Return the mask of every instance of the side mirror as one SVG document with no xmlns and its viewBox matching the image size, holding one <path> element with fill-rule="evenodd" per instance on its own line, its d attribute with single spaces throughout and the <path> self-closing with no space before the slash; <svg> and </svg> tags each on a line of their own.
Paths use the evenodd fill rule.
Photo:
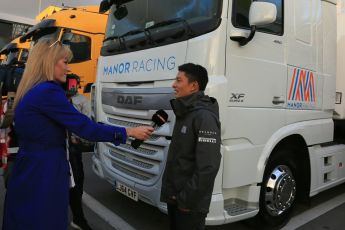
<svg viewBox="0 0 345 230">
<path fill-rule="evenodd" d="M 253 2 L 251 5 L 249 13 L 249 22 L 250 26 L 263 26 L 269 24 L 270 24 L 276 21 L 277 13 L 277 9 L 275 5 L 271 3 L 265 2 Z"/>
<path fill-rule="evenodd" d="M 66 30 L 65 29 L 63 36 L 62 34 L 61 42 L 64 44 L 69 44 L 72 39 L 74 35 L 71 31 L 70 29 Z"/>
<path fill-rule="evenodd" d="M 128 12 L 124 5 L 123 4 L 133 1 L 134 0 L 104 0 L 100 3 L 99 12 L 100 13 L 104 13 L 110 9 L 112 5 L 116 5 L 117 10 L 114 12 L 114 16 L 119 20 L 127 16 Z"/>
<path fill-rule="evenodd" d="M 113 13 L 115 17 L 117 20 L 121 20 L 122 19 L 128 15 L 128 11 L 126 6 L 124 5 L 120 5 L 122 6 L 116 6 L 117 9 L 116 9 L 114 13 Z"/>
<path fill-rule="evenodd" d="M 112 0 L 104 0 L 100 3 L 99 12 L 99 13 L 103 14 L 104 13 L 110 9 L 110 8 L 114 3 L 114 1 Z"/>
<path fill-rule="evenodd" d="M 132 1 L 134 0 L 114 0 L 114 4 L 119 5 L 121 5 Z"/>
<path fill-rule="evenodd" d="M 83 93 L 90 93 L 92 88 L 93 83 L 88 83 L 84 86 Z"/>
<path fill-rule="evenodd" d="M 251 29 L 250 33 L 248 37 L 240 36 L 231 36 L 230 39 L 238 42 L 240 46 L 244 46 L 250 42 L 254 37 L 256 32 L 257 26 L 262 26 L 267 25 L 276 21 L 277 14 L 277 10 L 276 6 L 272 3 L 264 2 L 252 2 L 249 12 L 249 23 L 251 27 Z"/>
</svg>

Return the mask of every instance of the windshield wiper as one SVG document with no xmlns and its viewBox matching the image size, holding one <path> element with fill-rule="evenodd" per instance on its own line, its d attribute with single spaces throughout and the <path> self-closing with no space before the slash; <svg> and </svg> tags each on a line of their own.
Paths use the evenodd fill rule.
<svg viewBox="0 0 345 230">
<path fill-rule="evenodd" d="M 145 29 L 147 29 L 147 30 L 156 28 L 165 26 L 173 24 L 180 22 L 186 22 L 186 20 L 182 18 L 173 18 L 175 19 L 171 19 L 163 21 L 162 21 L 151 26 Z"/>
<path fill-rule="evenodd" d="M 112 36 L 105 38 L 103 41 L 103 42 L 116 39 L 120 39 L 120 36 Z"/>
<path fill-rule="evenodd" d="M 178 39 L 183 37 L 187 37 L 189 38 L 194 36 L 194 33 L 188 22 L 185 19 L 181 18 L 173 18 L 175 19 L 171 19 L 164 21 L 162 21 L 156 24 L 151 26 L 146 29 L 151 39 L 155 42 L 161 42 L 166 39 L 170 38 L 174 39 Z"/>
<path fill-rule="evenodd" d="M 120 37 L 123 37 L 131 35 L 135 35 L 141 33 L 145 33 L 146 31 L 145 30 L 140 28 L 141 29 L 137 29 L 129 31 L 121 35 Z"/>
<path fill-rule="evenodd" d="M 111 52 L 115 50 L 119 51 L 122 50 L 135 47 L 144 43 L 151 42 L 151 40 L 146 30 L 142 29 L 135 29 L 130 31 L 129 31 L 119 36 L 111 36 L 105 39 L 103 42 L 111 40 L 113 40 L 113 43 L 108 46 L 107 51 Z M 139 34 L 143 33 L 143 35 Z"/>
<path fill-rule="evenodd" d="M 102 49 L 102 50 L 105 49 L 107 53 L 108 52 L 110 53 L 116 51 L 123 50 L 125 46 L 124 43 L 123 38 L 119 36 L 110 36 L 103 40 L 103 43 L 107 41 L 112 40 L 112 43 L 110 45 L 104 46 L 104 43 Z"/>
<path fill-rule="evenodd" d="M 132 30 L 125 33 L 119 36 L 117 35 L 112 36 L 108 37 L 107 38 L 103 40 L 103 42 L 111 40 L 115 40 L 115 39 L 119 40 L 127 36 L 138 34 L 142 32 L 145 32 L 145 30 L 141 29 L 134 29 L 136 30 Z"/>
<path fill-rule="evenodd" d="M 138 45 L 142 46 L 152 42 L 148 31 L 140 28 L 141 29 L 137 29 L 130 31 L 129 31 L 120 36 L 124 44 L 127 48 L 133 48 L 138 46 Z"/>
<path fill-rule="evenodd" d="M 194 33 L 186 19 L 182 18 L 178 17 L 180 18 L 169 19 L 169 20 L 162 21 L 147 28 L 145 29 L 148 31 L 152 29 L 155 29 L 161 27 L 168 26 L 173 24 L 180 23 L 182 22 L 185 28 L 188 35 L 192 36 Z"/>
</svg>

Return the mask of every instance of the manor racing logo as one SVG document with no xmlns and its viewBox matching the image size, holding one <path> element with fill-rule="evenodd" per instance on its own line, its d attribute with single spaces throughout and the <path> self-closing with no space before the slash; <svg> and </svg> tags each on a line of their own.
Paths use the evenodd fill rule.
<svg viewBox="0 0 345 230">
<path fill-rule="evenodd" d="M 171 57 L 153 58 L 146 59 L 140 60 L 133 60 L 135 61 L 117 63 L 112 65 L 104 66 L 103 69 L 103 74 L 104 76 L 108 76 L 126 74 L 145 72 L 169 71 L 176 69 L 176 57 L 174 56 L 169 56 Z"/>
<path fill-rule="evenodd" d="M 287 106 L 288 108 L 297 109 L 310 109 L 315 108 L 316 102 L 316 97 L 315 84 L 314 73 L 311 71 L 306 70 L 297 68 L 294 68 L 293 74 L 290 86 L 288 97 L 288 101 Z"/>
</svg>

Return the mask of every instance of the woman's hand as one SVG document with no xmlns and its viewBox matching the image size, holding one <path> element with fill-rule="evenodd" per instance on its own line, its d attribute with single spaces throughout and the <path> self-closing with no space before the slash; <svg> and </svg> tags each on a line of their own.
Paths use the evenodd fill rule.
<svg viewBox="0 0 345 230">
<path fill-rule="evenodd" d="M 140 127 L 130 128 L 126 128 L 127 136 L 134 137 L 136 139 L 145 140 L 149 138 L 154 130 L 154 128 L 149 126 L 138 126 Z"/>
</svg>

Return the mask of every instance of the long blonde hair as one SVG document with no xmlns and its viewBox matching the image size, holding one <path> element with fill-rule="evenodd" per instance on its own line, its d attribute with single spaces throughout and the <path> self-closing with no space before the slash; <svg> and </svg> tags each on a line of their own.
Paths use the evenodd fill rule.
<svg viewBox="0 0 345 230">
<path fill-rule="evenodd" d="M 19 84 L 14 102 L 14 108 L 29 90 L 41 82 L 54 80 L 54 74 L 55 66 L 59 60 L 67 56 L 68 60 L 71 60 L 72 56 L 72 53 L 69 47 L 63 45 L 59 42 L 55 41 L 50 38 L 43 38 L 38 41 L 31 50 L 28 57 L 26 65 L 20 84 Z"/>
</svg>

